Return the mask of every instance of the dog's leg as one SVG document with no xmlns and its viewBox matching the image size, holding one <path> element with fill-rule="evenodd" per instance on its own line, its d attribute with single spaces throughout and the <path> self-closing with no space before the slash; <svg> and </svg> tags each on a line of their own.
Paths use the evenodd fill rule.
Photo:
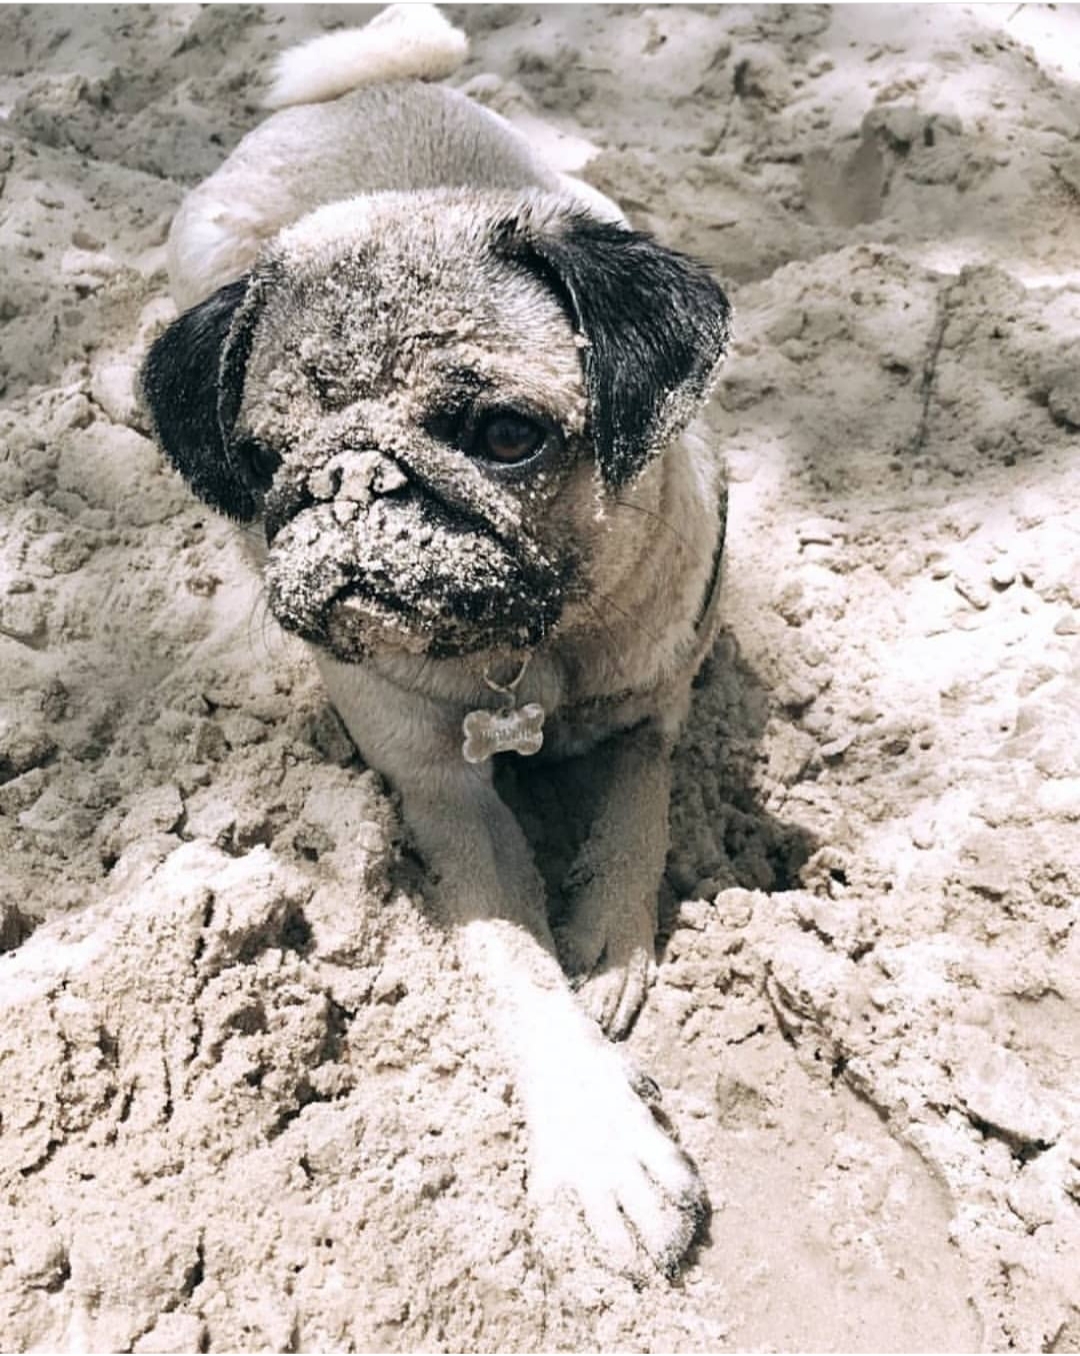
<svg viewBox="0 0 1080 1356">
<path fill-rule="evenodd" d="M 569 902 L 569 916 L 558 929 L 559 951 L 565 970 L 579 986 L 579 997 L 586 1009 L 612 1038 L 625 1036 L 643 1002 L 655 972 L 655 938 L 657 923 L 657 896 L 669 843 L 668 817 L 671 783 L 671 750 L 661 732 L 650 723 L 617 737 L 606 753 L 606 784 L 589 838 L 571 868 L 563 887 Z"/>
<path fill-rule="evenodd" d="M 466 764 L 460 756 L 460 736 L 447 721 L 444 709 L 415 694 L 394 696 L 369 675 L 349 680 L 347 668 L 322 658 L 320 663 L 342 716 L 367 760 L 382 770 L 401 792 L 404 816 L 437 882 L 439 908 L 457 932 L 463 961 L 483 985 L 495 1032 L 513 1069 L 530 1135 L 530 1194 L 550 1232 L 562 1232 L 566 1209 L 578 1210 L 614 1265 L 633 1272 L 640 1270 L 640 1248 L 665 1272 L 673 1275 L 709 1211 L 705 1190 L 691 1162 L 662 1130 L 636 1091 L 621 1055 L 580 1008 L 565 981 L 548 927 L 543 885 L 520 826 L 491 783 L 490 771 Z"/>
<path fill-rule="evenodd" d="M 464 962 L 484 982 L 499 1034 L 513 1062 L 530 1133 L 530 1190 L 535 1202 L 557 1220 L 561 1194 L 575 1201 L 611 1259 L 623 1269 L 636 1270 L 635 1242 L 665 1271 L 672 1275 L 708 1211 L 704 1189 L 688 1159 L 663 1132 L 633 1088 L 624 1061 L 577 1004 L 564 981 L 544 919 L 544 890 L 518 823 L 488 783 L 462 773 L 451 802 L 445 781 L 437 792 L 403 787 L 404 812 L 423 852 L 439 877 L 439 903 L 456 925 Z"/>
</svg>

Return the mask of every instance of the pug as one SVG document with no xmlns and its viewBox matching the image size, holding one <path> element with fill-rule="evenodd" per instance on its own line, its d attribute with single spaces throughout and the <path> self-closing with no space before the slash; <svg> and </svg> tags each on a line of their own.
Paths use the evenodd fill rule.
<svg viewBox="0 0 1080 1356">
<path fill-rule="evenodd" d="M 666 857 L 672 749 L 688 709 L 692 681 L 713 639 L 726 499 L 720 460 L 699 417 L 729 340 L 729 302 L 703 266 L 627 226 L 615 204 L 545 165 L 511 125 L 452 90 L 403 76 L 446 74 L 463 55 L 463 41 L 430 6 L 407 6 L 285 61 L 269 102 L 281 105 L 180 208 L 169 241 L 171 285 L 183 312 L 152 345 L 141 372 L 141 393 L 164 454 L 206 504 L 261 531 L 259 562 L 272 615 L 306 642 L 359 753 L 399 793 L 403 817 L 433 877 L 438 913 L 454 928 L 463 961 L 484 985 L 491 1022 L 514 1074 L 530 1138 L 528 1187 L 541 1227 L 565 1235 L 571 1215 L 583 1220 L 613 1266 L 639 1275 L 645 1260 L 674 1276 L 709 1214 L 699 1173 L 659 1122 L 656 1084 L 634 1073 L 610 1038 L 627 1034 L 653 976 L 658 891 Z M 505 761 L 585 767 L 595 812 L 560 889 L 558 927 L 532 850 L 493 773 Z M 380 50 L 393 51 L 392 82 L 379 82 Z M 414 62 L 402 64 L 402 24 Z"/>
</svg>

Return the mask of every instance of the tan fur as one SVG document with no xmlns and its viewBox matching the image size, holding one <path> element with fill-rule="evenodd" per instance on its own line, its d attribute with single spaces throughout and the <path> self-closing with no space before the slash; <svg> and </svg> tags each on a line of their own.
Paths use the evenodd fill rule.
<svg viewBox="0 0 1080 1356">
<path fill-rule="evenodd" d="M 362 87 L 330 103 L 281 109 L 244 138 L 219 170 L 186 196 L 172 224 L 168 242 L 170 287 L 180 308 L 188 308 L 249 268 L 262 245 L 281 229 L 322 204 L 338 202 L 362 192 L 444 186 L 524 189 L 537 187 L 572 198 L 614 220 L 622 219 L 618 208 L 597 191 L 547 167 L 500 116 L 449 90 L 430 88 L 414 81 Z"/>
<path fill-rule="evenodd" d="M 468 47 L 465 34 L 451 25 L 433 5 L 421 3 L 391 4 L 363 28 L 328 33 L 281 54 L 275 67 L 271 86 L 263 102 L 270 109 L 331 99 L 370 82 L 409 78 L 432 80 L 450 75 L 464 62 Z"/>
<path fill-rule="evenodd" d="M 171 283 L 178 302 L 188 306 L 252 267 L 260 308 L 247 362 L 238 430 L 285 450 L 266 509 L 289 488 L 311 499 L 284 522 L 260 560 L 277 614 L 296 630 L 325 624 L 336 653 L 320 643 L 314 653 L 333 700 L 366 762 L 383 772 L 401 796 L 403 814 L 438 883 L 438 908 L 458 929 L 463 957 L 487 987 L 493 1022 L 513 1067 L 533 1138 L 530 1189 L 541 1227 L 560 1230 L 581 1216 L 615 1265 L 636 1271 L 642 1251 L 670 1273 L 684 1256 L 708 1206 L 695 1169 L 654 1121 L 616 1047 L 602 1033 L 625 1034 L 651 983 L 657 891 L 666 852 L 671 748 L 687 709 L 691 681 L 712 639 L 712 589 L 722 526 L 723 479 L 703 428 L 694 424 L 617 493 L 602 488 L 588 450 L 581 340 L 548 289 L 483 247 L 492 223 L 507 215 L 542 223 L 594 195 L 575 195 L 501 120 L 444 91 L 405 84 L 357 91 L 329 104 L 280 112 L 244 140 L 222 168 L 184 201 L 170 236 Z M 371 487 L 399 483 L 400 466 L 431 483 L 445 502 L 461 502 L 491 528 L 479 537 L 495 587 L 516 598 L 519 559 L 577 580 L 550 634 L 532 646 L 516 700 L 544 706 L 546 756 L 578 756 L 606 741 L 596 820 L 567 886 L 575 907 L 555 943 L 543 885 L 519 824 L 494 787 L 491 764 L 466 764 L 460 751 L 465 714 L 502 704 L 489 680 L 510 681 L 524 653 L 510 630 L 478 648 L 431 607 L 429 629 L 418 631 L 388 603 L 333 600 L 360 556 L 371 580 L 402 568 L 399 539 L 422 530 L 415 502 Z M 539 406 L 564 429 L 568 453 L 533 480 L 494 478 L 443 447 L 425 428 L 423 412 L 443 397 L 459 368 L 483 371 L 495 404 Z M 457 520 L 415 548 L 429 572 L 440 551 L 463 578 L 481 557 Z M 441 626 L 462 652 L 440 658 L 431 645 Z M 577 1001 L 566 983 L 559 956 L 578 984 Z"/>
</svg>

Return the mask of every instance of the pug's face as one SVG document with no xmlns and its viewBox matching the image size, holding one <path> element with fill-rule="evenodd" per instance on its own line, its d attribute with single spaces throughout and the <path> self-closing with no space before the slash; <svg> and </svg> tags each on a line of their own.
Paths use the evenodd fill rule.
<svg viewBox="0 0 1080 1356">
<path fill-rule="evenodd" d="M 637 476 L 695 413 L 726 343 L 728 308 L 722 292 L 699 266 L 624 228 L 593 220 L 548 197 L 441 192 L 375 195 L 322 208 L 278 236 L 249 275 L 185 314 L 154 344 L 143 371 L 143 391 L 166 452 L 203 498 L 239 519 L 262 518 L 268 547 L 265 575 L 270 605 L 281 624 L 349 661 L 383 648 L 440 656 L 535 648 L 556 630 L 575 599 L 586 597 L 610 528 L 599 526 L 595 500 Z"/>
</svg>

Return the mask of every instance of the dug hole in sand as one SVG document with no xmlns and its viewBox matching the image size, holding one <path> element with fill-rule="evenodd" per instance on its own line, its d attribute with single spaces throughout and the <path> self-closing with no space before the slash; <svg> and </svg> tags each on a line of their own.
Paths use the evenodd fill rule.
<svg viewBox="0 0 1080 1356">
<path fill-rule="evenodd" d="M 635 1287 L 588 1254 L 541 1255 L 530 1234 L 520 1107 L 450 943 L 424 919 L 425 884 L 381 779 L 360 767 L 302 649 L 268 621 L 233 534 L 164 467 L 131 396 L 134 367 L 171 312 L 163 266 L 165 231 L 181 198 L 257 121 L 261 74 L 280 48 L 366 14 L 354 7 L 189 6 L 0 9 L 0 667 L 0 1348 L 7 1350 L 1080 1350 L 1080 754 L 1080 481 L 1075 466 L 1080 418 L 1080 12 L 1068 7 L 447 7 L 471 35 L 472 57 L 454 82 L 546 141 L 639 225 L 708 262 L 734 298 L 738 336 L 709 416 L 733 476 L 722 637 L 704 672 L 678 761 L 660 975 L 628 1050 L 663 1088 L 665 1112 L 701 1169 L 715 1207 L 710 1237 L 679 1284 Z"/>
</svg>

